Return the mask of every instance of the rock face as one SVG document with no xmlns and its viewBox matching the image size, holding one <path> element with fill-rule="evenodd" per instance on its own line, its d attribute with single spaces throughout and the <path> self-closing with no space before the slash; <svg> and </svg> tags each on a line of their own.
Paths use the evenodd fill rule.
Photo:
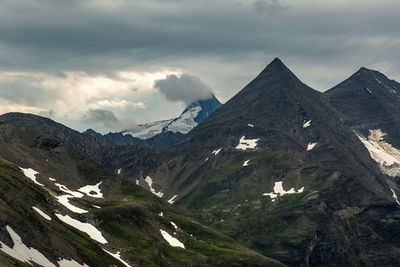
<svg viewBox="0 0 400 267">
<path fill-rule="evenodd" d="M 177 140 L 190 131 L 205 119 L 213 112 L 219 108 L 221 104 L 215 96 L 211 95 L 210 99 L 199 100 L 190 104 L 182 113 L 178 118 L 160 121 L 139 125 L 135 128 L 116 133 L 110 133 L 103 135 L 89 128 L 85 133 L 91 135 L 105 145 L 110 144 L 122 145 L 123 146 L 138 145 L 147 146 L 157 150 L 165 150 L 170 146 L 174 144 Z"/>
<path fill-rule="evenodd" d="M 340 114 L 345 124 L 349 126 L 362 138 L 363 142 L 369 149 L 373 158 L 380 163 L 381 169 L 387 174 L 394 177 L 400 176 L 400 161 L 399 157 L 400 141 L 400 84 L 393 80 L 388 79 L 385 75 L 376 71 L 362 68 L 348 79 L 326 92 L 325 95 L 329 102 Z"/>
<path fill-rule="evenodd" d="M 0 266 L 20 266 L 21 262 L 46 266 L 58 266 L 61 261 L 67 266 L 78 266 L 77 263 L 87 266 L 142 266 L 181 266 L 185 265 L 204 266 L 251 266 L 283 266 L 283 265 L 240 245 L 232 239 L 207 228 L 180 214 L 173 207 L 144 189 L 124 179 L 119 175 L 104 168 L 78 153 L 69 149 L 61 142 L 27 128 L 2 121 L 0 127 Z M 77 139 L 69 137 L 74 140 L 80 140 L 81 146 L 85 145 L 85 135 Z M 62 126 L 43 121 L 60 129 L 48 132 L 58 133 Z M 62 132 L 74 135 L 73 131 L 64 128 Z M 20 114 L 27 121 L 33 117 Z M 175 243 L 181 244 L 177 248 Z"/>
<path fill-rule="evenodd" d="M 339 116 L 328 104 L 323 95 L 302 83 L 279 59 L 275 59 L 260 74 L 235 96 L 174 145 L 176 149 L 165 162 L 146 174 L 151 176 L 154 183 L 162 188 L 165 200 L 174 197 L 174 203 L 195 218 L 231 236 L 252 248 L 292 266 L 306 265 L 394 265 L 399 255 L 397 226 L 399 219 L 400 210 L 391 190 L 398 192 L 396 185 L 389 186 L 384 175 L 363 144 L 350 128 L 343 124 Z"/>
</svg>

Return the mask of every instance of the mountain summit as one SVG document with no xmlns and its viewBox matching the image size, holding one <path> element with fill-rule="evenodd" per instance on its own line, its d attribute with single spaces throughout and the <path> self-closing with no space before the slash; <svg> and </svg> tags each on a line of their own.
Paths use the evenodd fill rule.
<svg viewBox="0 0 400 267">
<path fill-rule="evenodd" d="M 395 185 L 389 186 L 385 177 L 362 143 L 349 127 L 343 124 L 338 114 L 330 106 L 322 94 L 302 83 L 279 59 L 275 59 L 260 74 L 224 105 L 213 113 L 178 142 L 173 156 L 146 173 L 130 173 L 138 178 L 141 174 L 140 184 L 145 184 L 144 177 L 149 176 L 154 184 L 164 192 L 164 197 L 202 222 L 231 236 L 252 248 L 292 266 L 351 265 L 373 265 L 379 263 L 393 264 L 396 260 L 396 242 L 389 241 L 393 233 L 395 218 L 400 210 L 391 190 L 399 190 Z M 370 236 L 380 236 L 382 241 L 370 242 Z M 384 260 L 375 258 L 377 254 L 384 255 Z M 385 217 L 385 226 L 380 225 Z"/>
</svg>

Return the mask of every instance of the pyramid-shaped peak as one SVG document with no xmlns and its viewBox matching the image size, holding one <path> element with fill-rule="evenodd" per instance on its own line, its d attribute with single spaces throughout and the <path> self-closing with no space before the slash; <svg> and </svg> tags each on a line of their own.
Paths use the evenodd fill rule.
<svg viewBox="0 0 400 267">
<path fill-rule="evenodd" d="M 280 59 L 276 57 L 276 58 L 267 65 L 261 72 L 257 77 L 256 79 L 271 75 L 286 76 L 290 76 L 294 77 L 295 76 L 286 66 Z"/>
</svg>

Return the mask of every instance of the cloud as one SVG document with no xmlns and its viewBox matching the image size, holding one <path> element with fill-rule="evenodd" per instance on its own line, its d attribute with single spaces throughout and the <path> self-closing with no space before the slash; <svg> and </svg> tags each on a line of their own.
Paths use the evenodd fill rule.
<svg viewBox="0 0 400 267">
<path fill-rule="evenodd" d="M 166 75 L 173 74 L 179 79 L 182 73 L 190 73 L 212 88 L 217 97 L 223 101 L 228 100 L 250 81 L 276 56 L 280 57 L 304 82 L 321 91 L 326 90 L 343 80 L 362 66 L 377 69 L 395 79 L 400 79 L 400 54 L 398 50 L 400 43 L 398 11 L 400 7 L 400 1 L 361 1 L 327 0 L 318 2 L 307 0 L 201 0 L 155 0 L 137 1 L 115 0 L 64 0 L 52 1 L 44 0 L 16 1 L 0 0 L 0 111 L 15 111 L 44 112 L 52 109 L 56 111 L 55 117 L 61 122 L 69 121 L 69 125 L 81 130 L 85 125 L 81 119 L 88 109 L 102 109 L 111 111 L 120 121 L 133 120 L 141 122 L 172 118 L 185 107 L 183 102 L 171 102 L 166 99 L 189 101 L 191 95 L 198 93 L 182 87 L 182 96 L 174 94 L 172 89 L 165 94 L 155 93 L 153 81 L 165 79 Z"/>
<path fill-rule="evenodd" d="M 108 110 L 102 109 L 90 109 L 83 115 L 83 119 L 82 117 L 83 122 L 87 123 L 91 125 L 95 125 L 99 126 L 103 128 L 112 129 L 118 128 L 118 127 L 120 123 L 116 116 L 115 117 L 114 113 Z"/>
<path fill-rule="evenodd" d="M 206 99 L 212 95 L 210 88 L 201 81 L 198 77 L 183 73 L 179 76 L 173 74 L 168 76 L 164 79 L 159 80 L 155 80 L 154 87 L 161 93 L 170 101 L 182 101 L 187 104 L 189 104 L 197 100 Z"/>
<path fill-rule="evenodd" d="M 279 0 L 256 0 L 254 3 L 254 5 L 257 11 L 262 12 L 266 12 L 270 14 L 272 14 L 283 10 L 286 8 L 288 8 Z"/>
</svg>

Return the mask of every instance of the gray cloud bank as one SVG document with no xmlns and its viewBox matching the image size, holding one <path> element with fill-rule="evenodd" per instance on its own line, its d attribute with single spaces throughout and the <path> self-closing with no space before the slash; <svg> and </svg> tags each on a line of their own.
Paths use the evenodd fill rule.
<svg viewBox="0 0 400 267">
<path fill-rule="evenodd" d="M 198 77 L 192 76 L 188 74 L 183 74 L 179 76 L 172 74 L 163 79 L 155 81 L 154 86 L 157 89 L 170 101 L 182 101 L 187 105 L 197 100 L 201 100 L 209 98 L 212 94 L 210 88 L 201 81 Z"/>
<path fill-rule="evenodd" d="M 201 78 L 201 82 L 190 79 L 191 87 L 185 86 L 182 77 L 171 76 L 158 84 L 157 90 L 163 94 L 164 98 L 150 90 L 144 91 L 140 83 L 131 86 L 129 94 L 122 95 L 122 89 L 113 95 L 109 92 L 104 98 L 114 100 L 95 105 L 90 100 L 93 96 L 83 98 L 74 108 L 79 108 L 86 104 L 79 113 L 69 117 L 71 126 L 88 110 L 104 109 L 112 112 L 119 122 L 130 119 L 142 122 L 171 118 L 182 111 L 183 105 L 164 100 L 188 102 L 190 98 L 202 97 L 208 84 L 219 99 L 226 101 L 247 84 L 274 57 L 279 57 L 306 83 L 318 90 L 326 90 L 343 80 L 362 66 L 379 70 L 395 79 L 400 80 L 400 35 L 398 31 L 400 2 L 392 0 L 378 1 L 362 0 L 358 1 L 330 0 L 316 2 L 309 0 L 201 0 L 145 0 L 104 0 L 100 1 L 84 0 L 40 0 L 22 1 L 0 0 L 0 103 L 19 108 L 29 104 L 29 110 L 54 110 L 53 116 L 61 116 L 60 107 L 65 111 L 74 103 L 71 99 L 80 94 L 76 89 L 71 93 L 72 88 L 78 88 L 78 82 L 87 83 L 86 79 L 70 79 L 71 72 L 80 72 L 82 77 L 107 77 L 117 83 L 125 83 L 117 73 L 125 71 L 179 73 L 189 73 Z M 122 106 L 123 100 L 130 103 L 145 103 L 146 108 L 135 108 L 131 105 Z M 58 88 L 58 82 L 68 82 L 68 76 L 71 81 L 70 85 Z M 86 114 L 89 120 L 94 122 L 95 114 Z M 110 115 L 107 125 L 116 127 Z M 71 100 L 67 104 L 63 99 L 67 97 Z M 85 127 L 79 119 L 79 128 Z M 103 126 L 106 122 L 97 122 Z M 92 87 L 102 87 L 96 84 Z"/>
</svg>

